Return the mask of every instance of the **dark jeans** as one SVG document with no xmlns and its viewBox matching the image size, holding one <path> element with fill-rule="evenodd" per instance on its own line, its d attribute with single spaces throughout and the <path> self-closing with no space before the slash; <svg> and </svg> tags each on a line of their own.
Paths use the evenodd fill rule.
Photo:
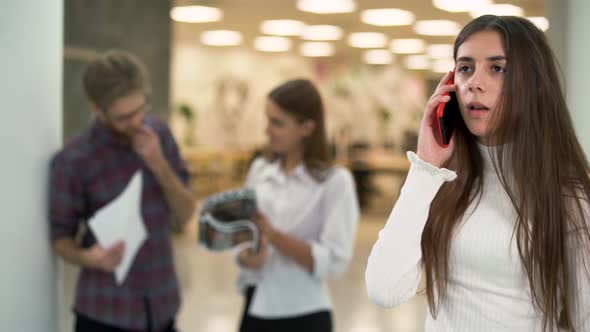
<svg viewBox="0 0 590 332">
<path fill-rule="evenodd" d="M 332 332 L 332 320 L 330 311 L 322 311 L 294 317 L 278 319 L 260 319 L 247 314 L 255 288 L 250 286 L 246 291 L 246 302 L 242 319 L 240 326 L 239 332 L 273 332 L 277 331 L 286 332 Z"/>
<path fill-rule="evenodd" d="M 151 328 L 146 331 L 128 330 L 122 329 L 93 320 L 80 314 L 76 314 L 75 332 L 156 332 L 152 329 Z M 158 332 L 178 332 L 174 327 L 174 321 L 171 321 L 169 325 L 164 329 Z"/>
</svg>

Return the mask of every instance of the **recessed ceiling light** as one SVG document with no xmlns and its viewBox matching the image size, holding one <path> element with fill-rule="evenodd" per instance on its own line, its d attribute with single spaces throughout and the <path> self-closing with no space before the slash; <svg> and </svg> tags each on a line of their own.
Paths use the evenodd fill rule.
<svg viewBox="0 0 590 332">
<path fill-rule="evenodd" d="M 476 9 L 480 7 L 485 6 L 492 4 L 492 0 L 433 0 L 432 2 L 434 6 L 442 10 L 450 12 L 468 12 Z"/>
<path fill-rule="evenodd" d="M 454 69 L 455 67 L 455 63 L 453 59 L 451 58 L 448 58 L 444 59 L 437 59 L 432 62 L 431 70 L 434 72 L 439 73 L 446 73 Z"/>
<path fill-rule="evenodd" d="M 212 30 L 208 31 L 204 31 L 201 35 L 201 42 L 206 45 L 215 46 L 232 46 L 239 45 L 242 41 L 242 36 L 240 32 L 229 30 Z"/>
<path fill-rule="evenodd" d="M 393 55 L 390 51 L 386 50 L 367 50 L 363 55 L 363 57 L 364 61 L 368 64 L 375 64 L 379 65 L 386 64 L 390 64 L 393 60 Z"/>
<path fill-rule="evenodd" d="M 406 57 L 405 61 L 405 65 L 407 69 L 421 70 L 430 69 L 430 60 L 427 56 L 423 55 L 411 55 Z"/>
<path fill-rule="evenodd" d="M 428 46 L 427 51 L 428 56 L 432 58 L 451 58 L 453 57 L 454 49 L 454 45 L 450 44 L 432 44 Z"/>
<path fill-rule="evenodd" d="M 343 32 L 341 28 L 337 26 L 331 25 L 314 25 L 312 26 L 306 26 L 302 34 L 302 38 L 305 40 L 325 41 L 332 40 L 338 40 L 342 38 Z"/>
<path fill-rule="evenodd" d="M 508 4 L 493 4 L 491 5 L 477 8 L 474 10 L 470 11 L 470 15 L 475 18 L 488 14 L 500 16 L 523 16 L 524 12 L 522 8 L 514 5 Z"/>
<path fill-rule="evenodd" d="M 303 42 L 300 47 L 300 53 L 305 56 L 314 57 L 319 57 L 330 56 L 334 54 L 334 45 L 330 43 L 326 42 Z"/>
<path fill-rule="evenodd" d="M 268 20 L 262 22 L 260 28 L 262 33 L 271 35 L 288 36 L 299 36 L 302 32 L 305 27 L 305 23 L 295 20 L 289 20 L 285 19 L 283 20 Z"/>
<path fill-rule="evenodd" d="M 399 54 L 411 54 L 420 53 L 424 52 L 426 43 L 422 39 L 408 38 L 405 39 L 396 39 L 391 42 L 390 48 L 392 52 Z"/>
<path fill-rule="evenodd" d="M 366 10 L 361 13 L 361 19 L 364 23 L 377 26 L 401 26 L 413 24 L 415 17 L 413 13 L 409 11 L 399 9 L 391 8 L 384 9 L 372 9 Z"/>
<path fill-rule="evenodd" d="M 283 52 L 287 51 L 291 49 L 292 43 L 289 38 L 274 36 L 263 36 L 257 37 L 254 41 L 254 48 L 260 51 L 269 52 Z"/>
<path fill-rule="evenodd" d="M 352 0 L 298 0 L 296 5 L 299 10 L 319 14 L 327 14 L 348 13 L 353 12 L 356 8 L 356 3 Z"/>
<path fill-rule="evenodd" d="M 387 38 L 385 34 L 377 32 L 359 32 L 355 33 L 351 33 L 348 38 L 348 42 L 350 46 L 358 48 L 379 48 L 384 47 L 387 43 Z"/>
<path fill-rule="evenodd" d="M 414 27 L 415 32 L 422 35 L 441 36 L 456 36 L 460 31 L 460 26 L 457 22 L 448 20 L 424 20 L 422 21 L 417 21 Z"/>
<path fill-rule="evenodd" d="M 213 22 L 221 20 L 223 14 L 221 10 L 217 8 L 212 7 L 200 6 L 179 6 L 171 9 L 170 16 L 174 21 L 192 23 Z"/>
<path fill-rule="evenodd" d="M 528 19 L 540 29 L 543 31 L 544 31 L 548 30 L 549 26 L 549 21 L 544 17 L 527 17 L 527 19 Z"/>
</svg>

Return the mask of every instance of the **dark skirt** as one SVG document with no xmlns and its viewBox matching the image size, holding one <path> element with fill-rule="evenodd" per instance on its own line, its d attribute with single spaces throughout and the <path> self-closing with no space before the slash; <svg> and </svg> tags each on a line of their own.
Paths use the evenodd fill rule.
<svg viewBox="0 0 590 332">
<path fill-rule="evenodd" d="M 277 331 L 286 332 L 299 332 L 303 331 L 308 332 L 332 332 L 332 321 L 331 312 L 326 310 L 303 315 L 284 318 L 263 319 L 251 316 L 248 312 L 255 289 L 255 287 L 248 287 L 246 290 L 245 305 L 240 326 L 239 332 L 273 332 Z"/>
</svg>

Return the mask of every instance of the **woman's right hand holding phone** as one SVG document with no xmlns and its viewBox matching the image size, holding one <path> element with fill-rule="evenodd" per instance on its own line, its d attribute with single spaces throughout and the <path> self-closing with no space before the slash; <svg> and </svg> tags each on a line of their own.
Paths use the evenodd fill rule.
<svg viewBox="0 0 590 332">
<path fill-rule="evenodd" d="M 435 91 L 428 101 L 421 123 L 419 132 L 417 150 L 417 154 L 420 159 L 437 167 L 441 167 L 451 156 L 454 148 L 454 134 L 451 138 L 448 147 L 443 147 L 439 144 L 435 135 L 435 113 L 439 104 L 450 100 L 450 96 L 443 94 L 456 90 L 456 85 L 446 83 L 452 78 L 454 73 L 451 71 L 444 76 L 439 83 Z"/>
</svg>

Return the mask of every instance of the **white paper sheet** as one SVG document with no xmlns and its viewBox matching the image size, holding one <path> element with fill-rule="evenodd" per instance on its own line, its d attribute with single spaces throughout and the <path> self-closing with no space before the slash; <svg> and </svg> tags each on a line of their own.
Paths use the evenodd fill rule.
<svg viewBox="0 0 590 332">
<path fill-rule="evenodd" d="M 110 247 L 119 241 L 123 241 L 125 244 L 124 254 L 121 262 L 115 270 L 115 275 L 117 284 L 122 284 L 126 277 L 128 272 L 139 249 L 147 237 L 147 232 L 141 214 L 142 180 L 142 176 L 141 171 L 137 171 L 133 176 L 124 191 L 111 202 L 95 213 L 88 223 L 96 238 L 99 244 L 104 248 Z"/>
</svg>

